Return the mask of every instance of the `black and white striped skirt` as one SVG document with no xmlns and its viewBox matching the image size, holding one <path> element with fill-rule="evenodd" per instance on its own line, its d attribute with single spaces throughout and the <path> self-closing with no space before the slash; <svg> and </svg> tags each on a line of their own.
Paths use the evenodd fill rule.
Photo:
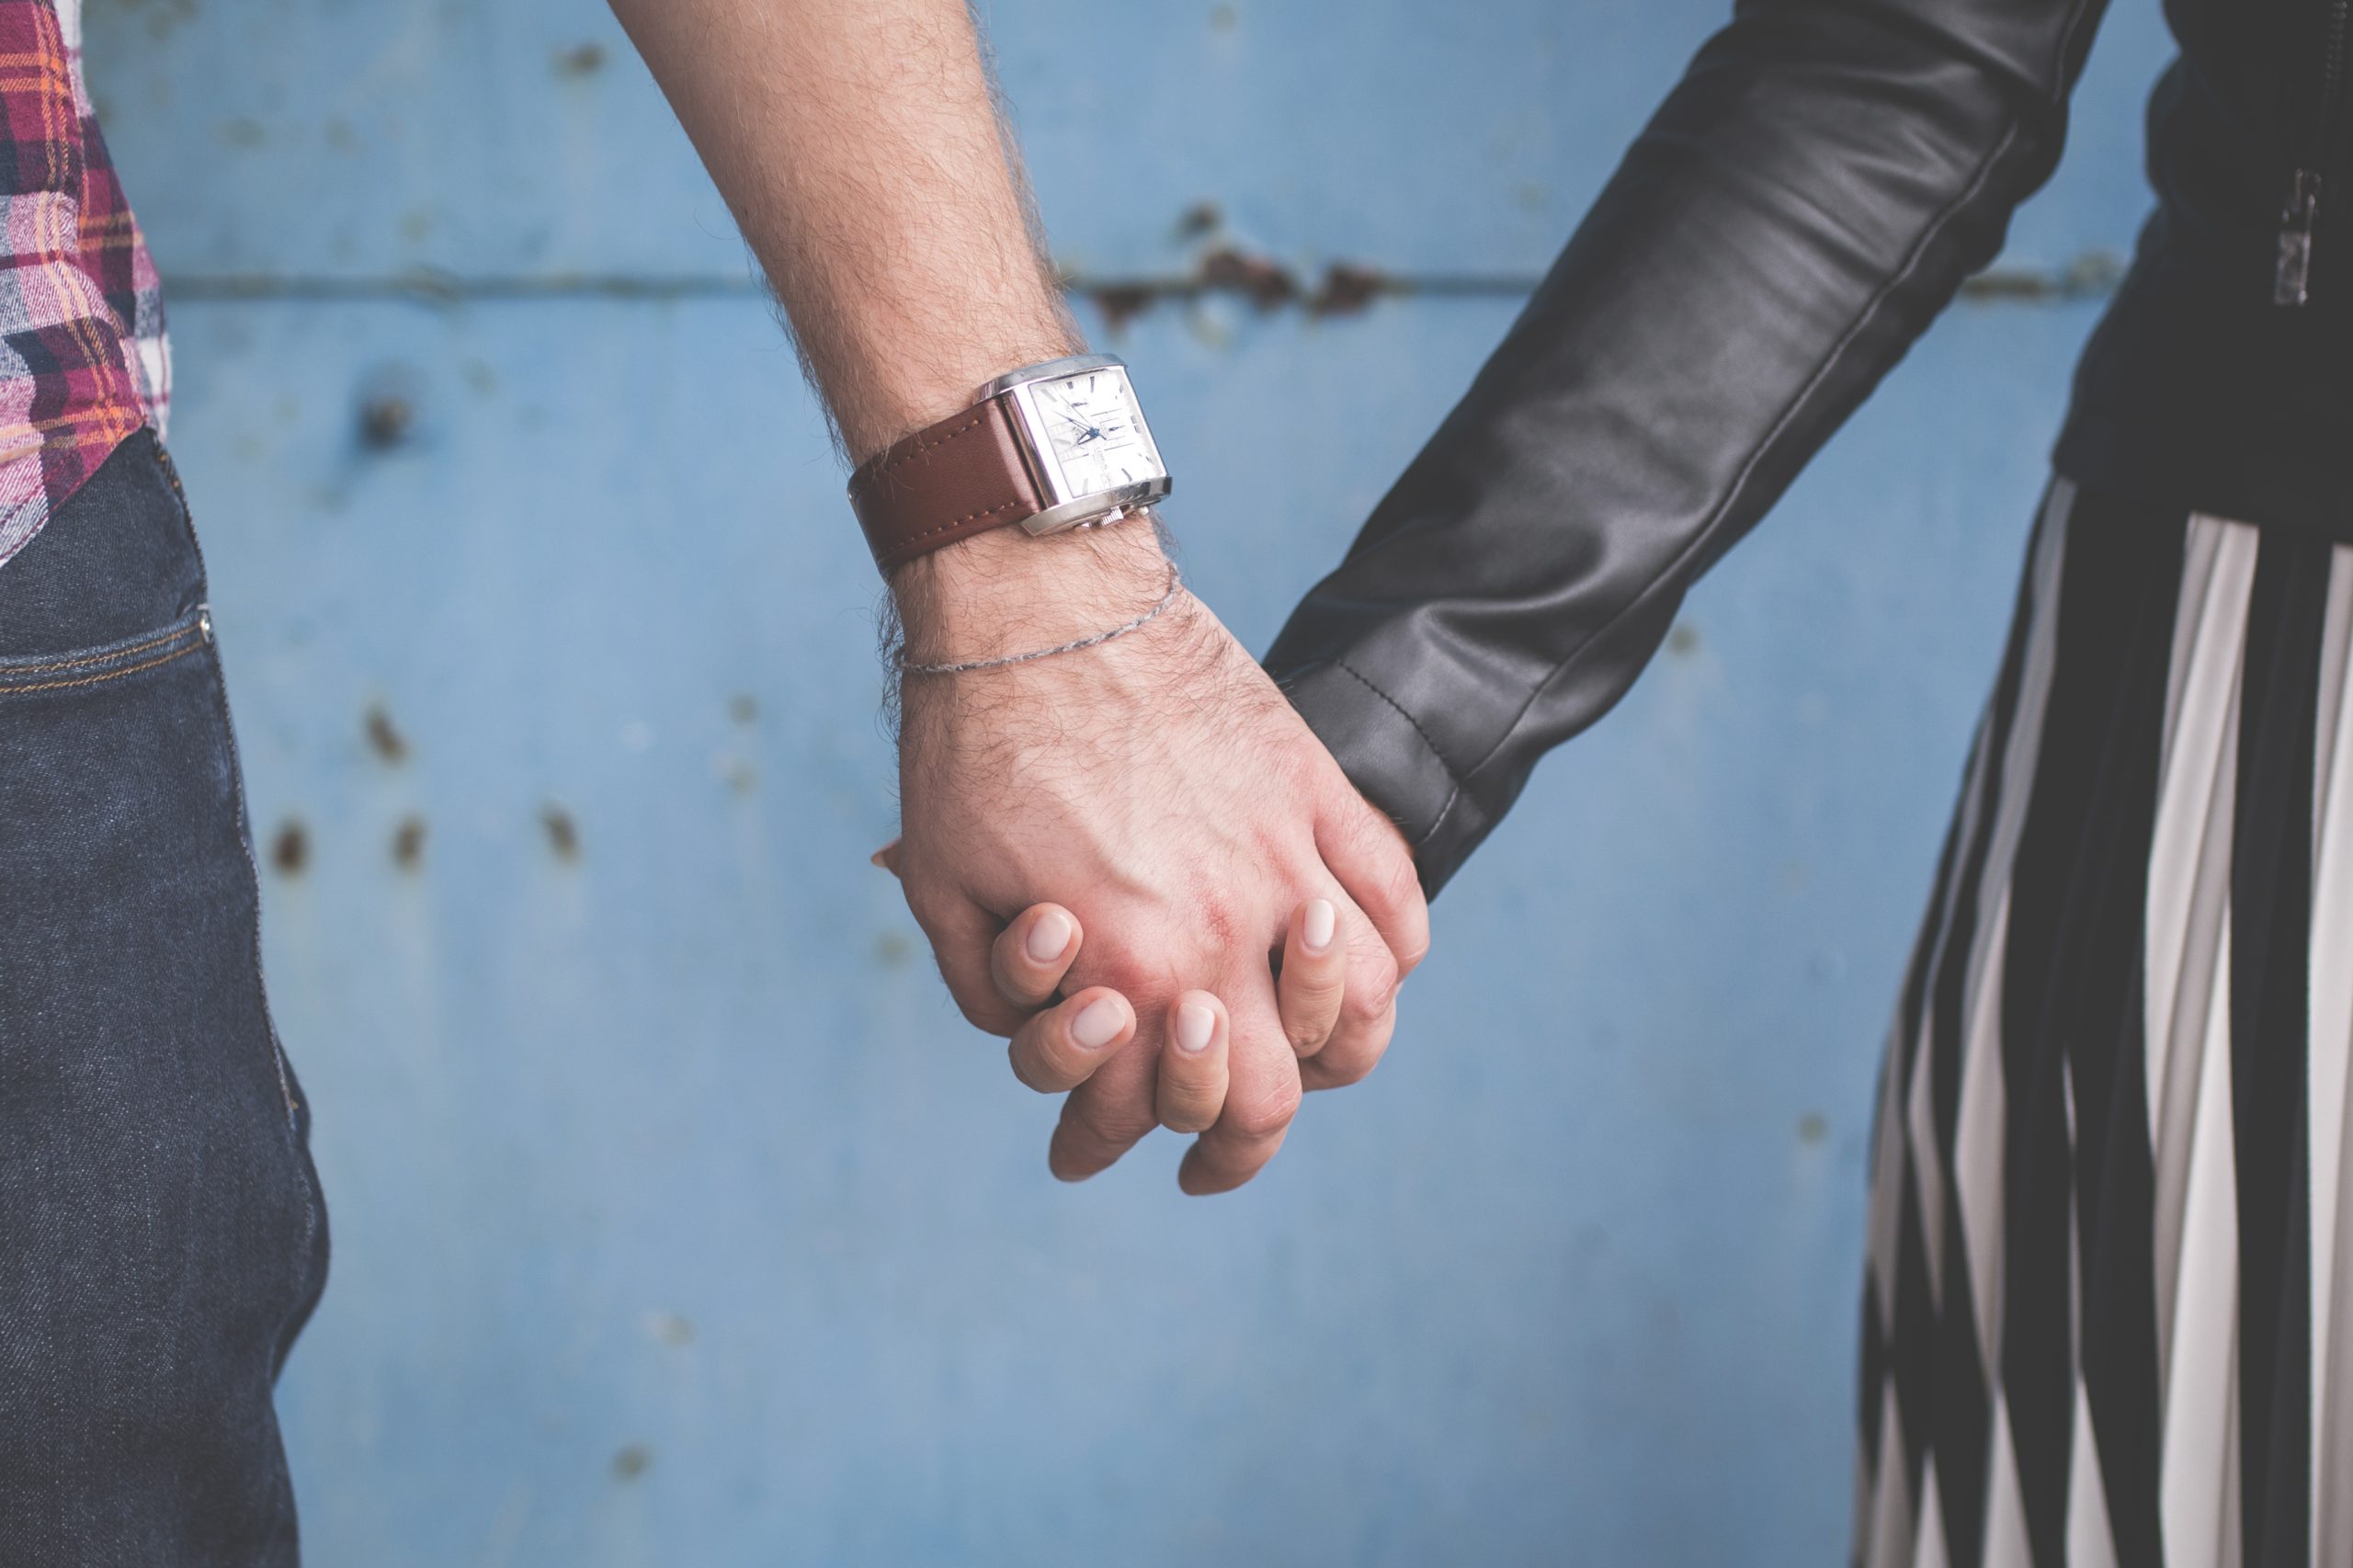
<svg viewBox="0 0 2353 1568">
<path fill-rule="evenodd" d="M 2277 1568 L 2353 1564 L 2353 1150 L 2348 1150 L 2348 1054 L 2353 1034 L 2353 546 L 2075 491 L 2059 482 L 2038 525 L 2006 659 L 1976 741 L 1884 1066 L 1875 1141 L 1863 1327 L 1856 1557 L 1870 1567 Z"/>
</svg>

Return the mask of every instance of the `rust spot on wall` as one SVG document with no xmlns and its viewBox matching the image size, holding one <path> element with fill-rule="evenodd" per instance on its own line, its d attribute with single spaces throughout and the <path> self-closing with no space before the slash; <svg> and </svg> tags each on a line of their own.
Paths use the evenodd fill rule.
<svg viewBox="0 0 2353 1568">
<path fill-rule="evenodd" d="M 307 864 L 310 849 L 306 829 L 299 820 L 289 820 L 280 825 L 272 841 L 269 855 L 271 865 L 279 874 L 290 877 L 301 873 Z"/>
<path fill-rule="evenodd" d="M 1697 627 L 1687 621 L 1677 621 L 1673 625 L 1667 639 L 1668 649 L 1673 654 L 1688 655 L 1697 652 L 1700 645 L 1701 638 Z"/>
<path fill-rule="evenodd" d="M 1199 282 L 1204 289 L 1240 294 L 1262 311 L 1270 311 L 1299 297 L 1300 284 L 1289 268 L 1268 257 L 1226 244 L 1204 254 L 1199 267 Z"/>
<path fill-rule="evenodd" d="M 748 725 L 756 722 L 758 712 L 757 700 L 749 693 L 734 695 L 730 703 L 729 710 L 731 718 L 738 724 Z"/>
<path fill-rule="evenodd" d="M 406 394 L 385 389 L 363 399 L 358 426 L 362 440 L 369 448 L 381 450 L 399 445 L 414 429 L 416 413 L 415 403 Z"/>
<path fill-rule="evenodd" d="M 873 953 L 878 963 L 888 970 L 904 967 L 914 955 L 914 945 L 904 934 L 897 931 L 884 931 L 876 936 L 873 942 Z"/>
<path fill-rule="evenodd" d="M 386 764 L 397 766 L 405 760 L 408 754 L 408 743 L 381 705 L 370 707 L 365 717 L 364 727 L 369 744 L 376 756 Z"/>
<path fill-rule="evenodd" d="M 593 75 L 601 70 L 607 62 L 607 51 L 601 43 L 589 41 L 558 52 L 553 57 L 552 69 L 557 77 L 576 79 Z"/>
<path fill-rule="evenodd" d="M 1801 1142 L 1809 1146 L 1819 1145 L 1826 1139 L 1829 1131 L 1827 1119 L 1822 1113 L 1810 1111 L 1801 1117 L 1797 1126 L 1797 1134 Z"/>
<path fill-rule="evenodd" d="M 680 1347 L 692 1344 L 696 1336 L 695 1324 L 684 1315 L 666 1312 L 654 1312 L 646 1314 L 645 1324 L 648 1333 L 661 1344 Z"/>
<path fill-rule="evenodd" d="M 405 870 L 415 869 L 421 862 L 427 825 L 421 818 L 412 815 L 403 819 L 396 826 L 392 841 L 392 855 L 395 865 Z"/>
<path fill-rule="evenodd" d="M 625 1483 L 634 1481 L 644 1473 L 650 1465 L 652 1458 L 651 1450 L 644 1445 L 633 1443 L 624 1447 L 616 1453 L 612 1461 L 612 1470 L 617 1480 Z"/>
<path fill-rule="evenodd" d="M 265 126 L 249 118 L 238 117 L 219 122 L 215 128 L 215 135 L 223 142 L 233 147 L 251 148 L 261 145 L 268 138 Z"/>
<path fill-rule="evenodd" d="M 577 861 L 581 851 L 580 839 L 575 821 L 563 806 L 551 803 L 541 808 L 540 820 L 551 851 L 558 859 L 567 862 Z"/>
<path fill-rule="evenodd" d="M 1311 314 L 1327 316 L 1358 313 L 1367 308 L 1375 298 L 1392 290 L 1394 286 L 1385 274 L 1369 266 L 1339 260 L 1328 266 L 1318 287 L 1306 302 Z"/>
<path fill-rule="evenodd" d="M 1223 212 L 1216 202 L 1205 199 L 1189 205 L 1179 214 L 1176 226 L 1176 236 L 1181 243 L 1202 239 L 1222 228 Z"/>
<path fill-rule="evenodd" d="M 1516 280 L 1455 278 L 1429 280 L 1421 285 L 1367 264 L 1345 260 L 1331 262 L 1311 290 L 1293 268 L 1267 255 L 1225 241 L 1203 250 L 1190 271 L 1176 275 L 1132 278 L 1065 276 L 1065 286 L 1086 292 L 1104 316 L 1108 329 L 1116 332 L 1163 301 L 1188 301 L 1216 294 L 1238 296 L 1263 312 L 1295 305 L 1318 317 L 1358 313 L 1379 298 L 1427 286 L 1451 295 L 1524 292 Z M 1176 233 L 1180 242 L 1209 240 L 1222 232 L 1225 217 L 1216 203 L 1203 199 L 1186 209 L 1176 220 Z"/>
<path fill-rule="evenodd" d="M 1105 319 L 1107 329 L 1116 334 L 1151 307 L 1157 296 L 1152 286 L 1141 283 L 1120 283 L 1102 286 L 1093 290 L 1091 297 Z"/>
</svg>

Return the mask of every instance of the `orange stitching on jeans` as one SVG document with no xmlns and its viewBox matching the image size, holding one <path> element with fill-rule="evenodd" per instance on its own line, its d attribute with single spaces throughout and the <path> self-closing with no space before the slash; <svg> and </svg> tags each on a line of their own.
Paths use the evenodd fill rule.
<svg viewBox="0 0 2353 1568">
<path fill-rule="evenodd" d="M 14 686 L 0 682 L 0 698 L 17 695 L 92 686 L 108 682 L 165 665 L 200 650 L 205 644 L 199 639 L 163 656 L 120 669 L 64 680 Z M 193 638 L 195 634 L 193 628 L 186 634 Z"/>
<path fill-rule="evenodd" d="M 166 644 L 195 631 L 194 626 L 185 626 L 140 642 L 101 653 L 43 664 L 0 666 L 0 683 L 17 675 L 46 673 L 85 667 L 103 664 Z"/>
</svg>

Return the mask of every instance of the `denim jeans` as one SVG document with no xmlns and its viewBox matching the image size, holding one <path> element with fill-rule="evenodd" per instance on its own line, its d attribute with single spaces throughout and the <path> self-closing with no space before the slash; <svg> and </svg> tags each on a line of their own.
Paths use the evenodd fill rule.
<svg viewBox="0 0 2353 1568">
<path fill-rule="evenodd" d="M 256 880 L 200 562 L 177 481 L 154 437 L 142 432 L 124 444 L 0 574 L 0 1568 L 131 1564 L 250 1568 L 297 1562 L 293 1499 L 271 1400 L 274 1379 L 325 1279 L 325 1222 L 307 1148 L 308 1110 L 267 1016 L 259 972 Z"/>
</svg>

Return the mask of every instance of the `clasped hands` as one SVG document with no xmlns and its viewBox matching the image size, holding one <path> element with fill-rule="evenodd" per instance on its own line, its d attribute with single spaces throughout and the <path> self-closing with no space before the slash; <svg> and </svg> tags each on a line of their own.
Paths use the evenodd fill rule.
<svg viewBox="0 0 2353 1568">
<path fill-rule="evenodd" d="M 956 1003 L 974 1026 L 1006 1038 L 1014 1074 L 1034 1090 L 1067 1095 L 1049 1154 L 1056 1176 L 1082 1180 L 1110 1165 L 1156 1126 L 1198 1135 L 1178 1173 L 1188 1193 L 1225 1191 L 1247 1182 L 1277 1153 L 1305 1090 L 1349 1085 L 1372 1071 L 1393 1034 L 1397 988 L 1427 949 L 1427 913 L 1408 848 L 1393 824 L 1365 801 L 1256 663 L 1199 601 L 1185 595 L 1135 632 L 1073 653 L 959 676 L 908 676 L 900 695 L 902 838 L 876 858 L 897 875 Z M 1038 540 L 1000 528 L 909 563 L 892 583 L 909 664 L 982 659 L 1060 643 L 1130 619 L 1165 592 L 1167 563 L 1146 521 Z"/>
</svg>

